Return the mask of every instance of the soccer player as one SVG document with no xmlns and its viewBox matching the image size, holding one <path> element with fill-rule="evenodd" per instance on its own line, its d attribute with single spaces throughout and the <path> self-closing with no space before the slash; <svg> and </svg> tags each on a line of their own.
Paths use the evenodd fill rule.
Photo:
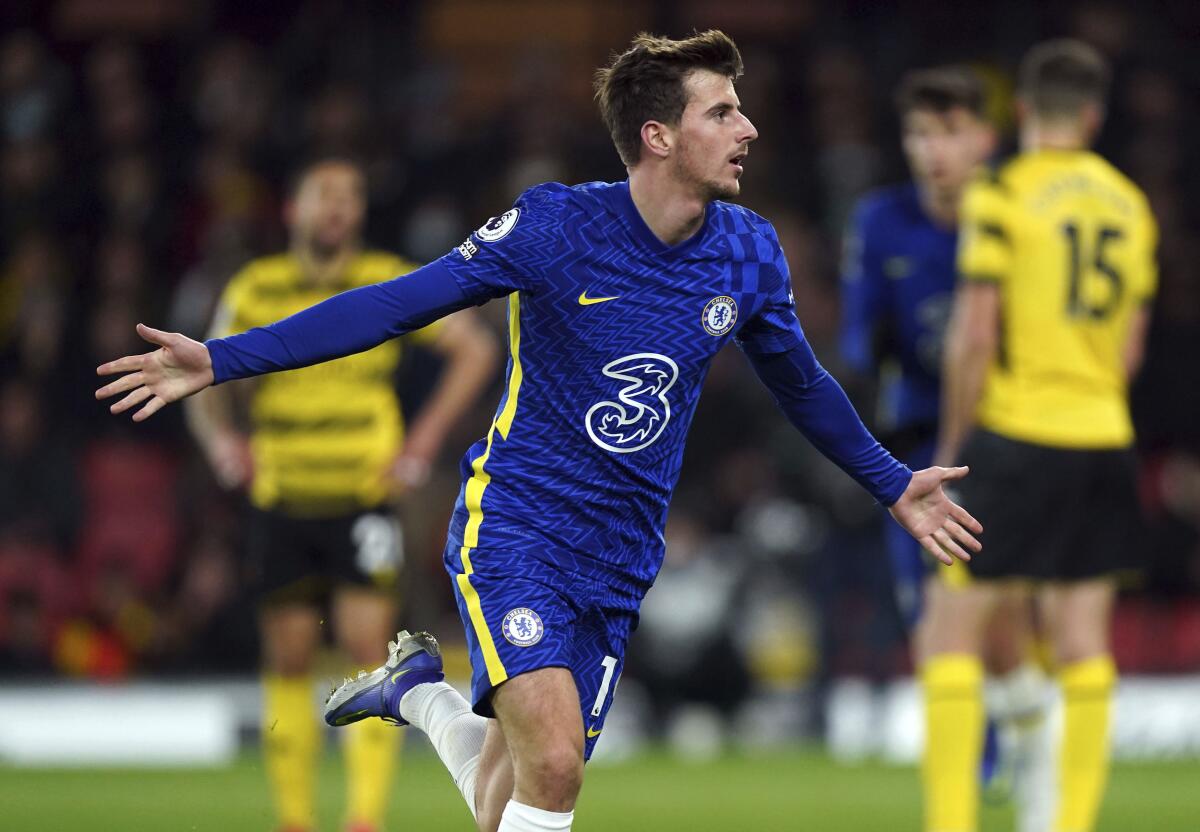
<svg viewBox="0 0 1200 832">
<path fill-rule="evenodd" d="M 982 627 L 1005 586 L 1020 580 L 1035 580 L 1065 702 L 1055 831 L 1086 832 L 1094 828 L 1106 779 L 1111 696 L 1116 676 L 1108 641 L 1115 572 L 1134 564 L 1136 506 L 1127 386 L 1141 362 L 1156 274 L 1154 221 L 1142 192 L 1089 147 L 1102 122 L 1109 70 L 1098 52 L 1077 41 L 1053 41 L 1033 47 L 1019 67 L 1020 154 L 968 188 L 964 198 L 958 260 L 960 279 L 946 347 L 943 410 L 936 461 L 963 460 L 977 471 L 960 493 L 988 519 L 989 547 L 964 570 L 944 574 L 943 589 L 930 599 L 924 676 L 929 732 L 926 828 L 935 832 L 975 830 L 977 811 L 972 783 L 982 722 L 979 653 Z"/>
<path fill-rule="evenodd" d="M 960 201 L 969 179 L 994 150 L 995 136 L 986 118 L 984 88 L 976 75 L 964 66 L 912 71 L 903 78 L 896 94 L 904 150 L 914 182 L 870 195 L 859 204 L 847 243 L 843 282 L 843 352 L 855 369 L 881 376 L 881 419 L 888 447 L 913 469 L 932 464 L 939 418 L 942 347 L 956 280 L 955 258 Z M 1020 832 L 1046 832 L 1052 817 L 1053 796 L 1048 684 L 1040 667 L 1028 658 L 1030 639 L 1030 600 L 1027 590 L 1012 589 L 997 603 L 982 646 L 988 673 L 988 715 L 998 722 L 1004 765 L 993 754 L 983 767 L 994 775 L 998 765 L 1012 773 Z M 938 592 L 937 577 L 915 541 L 897 524 L 887 523 L 883 532 L 896 584 L 896 599 L 905 624 L 914 632 L 914 651 L 920 664 L 922 597 Z"/>
<path fill-rule="evenodd" d="M 445 360 L 438 384 L 406 433 L 393 379 L 403 351 L 399 339 L 323 365 L 207 389 L 187 401 L 188 423 L 220 481 L 227 487 L 248 486 L 252 508 L 248 532 L 248 554 L 260 597 L 260 628 L 264 659 L 264 742 L 267 767 L 282 829 L 305 830 L 313 828 L 316 765 L 322 731 L 313 696 L 312 662 L 322 636 L 323 605 L 329 602 L 334 635 L 356 666 L 384 661 L 383 647 L 395 626 L 403 538 L 388 499 L 421 483 L 451 426 L 475 399 L 492 374 L 497 350 L 494 339 L 468 310 L 407 335 L 409 342 L 427 346 Z M 233 278 L 221 298 L 212 330 L 215 338 L 269 323 L 349 288 L 374 284 L 411 271 L 416 266 L 386 252 L 364 250 L 360 238 L 366 210 L 365 180 L 358 165 L 330 158 L 303 168 L 285 210 L 292 242 L 288 252 L 252 261 Z M 346 737 L 347 830 L 366 832 L 381 825 L 397 751 L 398 733 L 374 720 L 358 723 Z M 249 399 L 251 435 L 243 435 L 235 417 L 237 393 Z"/>
<path fill-rule="evenodd" d="M 318 362 L 357 351 L 471 304 L 509 297 L 509 380 L 488 436 L 468 451 L 445 556 L 465 626 L 474 670 L 470 702 L 443 681 L 437 645 L 428 634 L 400 634 L 385 665 L 339 687 L 326 704 L 326 720 L 341 725 L 375 715 L 425 730 L 484 832 L 569 829 L 587 760 L 610 708 L 638 607 L 662 562 L 664 521 L 702 381 L 715 354 L 731 339 L 740 345 L 789 418 L 825 453 L 867 488 L 925 548 L 947 564 L 978 550 L 979 523 L 945 496 L 942 483 L 966 476 L 966 468 L 909 471 L 871 438 L 835 381 L 818 365 L 797 321 L 785 259 L 769 222 L 722 199 L 736 198 L 747 152 L 758 132 L 742 112 L 733 85 L 743 66 L 734 42 L 717 30 L 676 41 L 642 34 L 596 76 L 597 101 L 630 177 L 616 184 L 536 185 L 443 258 L 394 281 L 354 290 L 265 328 L 203 343 L 144 327 L 138 330 L 161 349 L 107 363 L 98 372 L 127 374 L 97 391 L 98 397 L 128 393 L 110 408 L 118 414 L 140 404 L 135 421 L 214 383 Z"/>
</svg>

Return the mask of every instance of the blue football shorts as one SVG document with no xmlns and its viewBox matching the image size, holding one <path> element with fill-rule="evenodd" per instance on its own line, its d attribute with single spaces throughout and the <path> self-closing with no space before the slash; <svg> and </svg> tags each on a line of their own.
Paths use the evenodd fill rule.
<svg viewBox="0 0 1200 832">
<path fill-rule="evenodd" d="M 578 689 L 585 741 L 584 758 L 589 759 L 602 729 L 622 671 L 628 639 L 637 622 L 640 596 L 608 585 L 602 579 L 558 568 L 523 551 L 475 548 L 463 559 L 460 545 L 451 540 L 444 557 L 466 633 L 472 669 L 472 705 L 476 713 L 492 718 L 491 691 L 516 675 L 552 666 L 570 669 Z"/>
</svg>

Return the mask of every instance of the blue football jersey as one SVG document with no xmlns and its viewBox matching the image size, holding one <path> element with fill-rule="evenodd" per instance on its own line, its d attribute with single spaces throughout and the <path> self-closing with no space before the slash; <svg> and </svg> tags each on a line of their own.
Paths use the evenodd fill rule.
<svg viewBox="0 0 1200 832">
<path fill-rule="evenodd" d="M 938 226 L 922 208 L 916 186 L 911 184 L 871 194 L 858 205 L 846 243 L 846 254 L 842 277 L 843 323 L 841 342 L 845 359 L 860 372 L 875 374 L 889 360 L 898 366 L 897 374 L 884 376 L 880 417 L 884 427 L 892 430 L 921 429 L 931 433 L 938 422 L 942 344 L 952 304 L 955 281 L 956 230 Z"/>
<path fill-rule="evenodd" d="M 464 481 L 451 522 L 449 558 L 457 546 L 467 572 L 473 550 L 516 550 L 576 573 L 592 574 L 640 594 L 650 586 L 661 565 L 668 503 L 681 467 L 685 439 L 709 365 L 718 351 L 732 338 L 749 353 L 780 353 L 803 339 L 793 305 L 788 268 L 770 223 L 743 207 L 716 201 L 708 204 L 702 230 L 678 246 L 665 246 L 645 224 L 633 203 L 627 182 L 537 186 L 524 193 L 512 209 L 488 222 L 441 261 L 468 297 L 509 295 L 509 358 L 506 389 L 487 437 L 470 448 L 462 463 Z"/>
</svg>

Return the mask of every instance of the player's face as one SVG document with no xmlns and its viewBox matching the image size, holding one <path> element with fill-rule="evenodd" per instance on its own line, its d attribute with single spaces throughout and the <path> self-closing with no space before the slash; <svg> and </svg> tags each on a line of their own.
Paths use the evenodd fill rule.
<svg viewBox="0 0 1200 832">
<path fill-rule="evenodd" d="M 695 186 L 706 201 L 733 198 L 739 194 L 742 163 L 748 152 L 748 146 L 759 134 L 743 113 L 731 79 L 718 73 L 706 70 L 697 70 L 690 73 L 684 81 L 687 103 L 677 131 L 677 151 L 674 155 L 675 173 L 681 181 Z"/>
<path fill-rule="evenodd" d="M 365 185 L 361 173 L 351 165 L 340 163 L 327 163 L 314 168 L 305 176 L 296 193 L 290 212 L 290 220 L 293 232 L 302 243 L 327 256 L 357 241 L 365 215 Z"/>
<path fill-rule="evenodd" d="M 941 190 L 955 190 L 963 187 L 975 168 L 984 161 L 991 146 L 991 133 L 986 123 L 965 108 L 958 107 L 945 112 L 926 110 L 913 110 L 906 114 L 903 121 L 903 145 L 913 176 L 923 185 Z"/>
</svg>

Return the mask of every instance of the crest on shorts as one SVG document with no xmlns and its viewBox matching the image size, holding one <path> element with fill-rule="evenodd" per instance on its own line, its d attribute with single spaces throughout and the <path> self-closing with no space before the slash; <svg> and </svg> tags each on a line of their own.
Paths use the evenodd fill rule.
<svg viewBox="0 0 1200 832">
<path fill-rule="evenodd" d="M 714 336 L 720 336 L 729 331 L 737 320 L 737 305 L 733 298 L 728 296 L 718 296 L 709 301 L 704 308 L 702 316 L 702 324 L 706 332 Z"/>
<path fill-rule="evenodd" d="M 513 609 L 507 613 L 502 622 L 502 632 L 507 641 L 518 647 L 528 647 L 537 643 L 542 639 L 544 632 L 544 625 L 539 615 L 531 609 L 522 607 Z"/>
</svg>

